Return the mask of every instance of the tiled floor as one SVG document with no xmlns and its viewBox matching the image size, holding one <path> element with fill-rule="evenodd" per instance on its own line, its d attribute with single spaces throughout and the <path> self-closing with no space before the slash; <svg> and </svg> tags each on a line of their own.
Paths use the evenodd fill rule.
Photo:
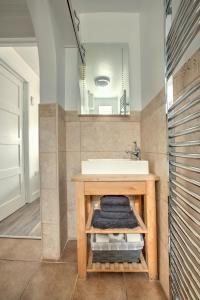
<svg viewBox="0 0 200 300">
<path fill-rule="evenodd" d="M 3 300 L 90 300 L 166 300 L 161 288 L 159 282 L 149 282 L 145 274 L 105 274 L 99 273 L 89 274 L 87 280 L 83 280 L 77 279 L 76 248 L 76 241 L 69 241 L 62 257 L 59 262 L 40 262 L 41 252 L 41 241 L 37 240 L 30 240 L 8 239 L 0 238 L 0 299 Z"/>
</svg>

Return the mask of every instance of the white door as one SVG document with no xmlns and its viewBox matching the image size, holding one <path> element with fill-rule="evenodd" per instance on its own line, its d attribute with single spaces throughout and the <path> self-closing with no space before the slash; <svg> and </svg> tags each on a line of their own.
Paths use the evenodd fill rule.
<svg viewBox="0 0 200 300">
<path fill-rule="evenodd" d="M 7 69 L 0 60 L 0 220 L 4 219 L 25 204 L 24 180 L 23 157 L 22 136 L 23 114 L 23 82 L 8 69 Z"/>
</svg>

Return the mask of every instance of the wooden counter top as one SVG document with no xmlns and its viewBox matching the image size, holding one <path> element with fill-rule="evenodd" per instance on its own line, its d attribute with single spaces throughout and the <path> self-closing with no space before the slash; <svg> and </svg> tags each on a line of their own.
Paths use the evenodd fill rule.
<svg viewBox="0 0 200 300">
<path fill-rule="evenodd" d="M 143 175 L 117 175 L 99 174 L 94 174 L 90 175 L 82 174 L 78 174 L 73 177 L 72 176 L 72 181 L 77 182 L 124 182 L 134 182 L 147 181 L 151 180 L 152 181 L 158 181 L 159 179 L 159 177 L 153 174 Z"/>
</svg>

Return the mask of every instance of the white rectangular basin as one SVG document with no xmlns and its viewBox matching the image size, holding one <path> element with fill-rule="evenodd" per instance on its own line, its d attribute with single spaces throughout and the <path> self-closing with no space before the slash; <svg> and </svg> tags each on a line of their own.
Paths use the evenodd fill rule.
<svg viewBox="0 0 200 300">
<path fill-rule="evenodd" d="M 119 159 L 90 159 L 86 161 L 82 161 L 81 166 L 82 175 L 83 174 L 114 174 L 119 174 L 117 175 L 124 174 L 142 174 L 144 175 L 149 174 L 149 165 L 148 161 L 141 160 Z"/>
</svg>

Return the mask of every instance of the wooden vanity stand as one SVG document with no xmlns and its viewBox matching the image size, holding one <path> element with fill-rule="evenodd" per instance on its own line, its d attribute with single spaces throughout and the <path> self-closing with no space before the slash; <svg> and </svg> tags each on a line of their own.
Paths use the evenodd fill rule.
<svg viewBox="0 0 200 300">
<path fill-rule="evenodd" d="M 144 175 L 84 175 L 80 174 L 72 178 L 76 185 L 77 224 L 77 244 L 78 270 L 79 278 L 85 279 L 88 272 L 147 272 L 149 275 L 149 279 L 153 280 L 157 279 L 157 240 L 156 217 L 155 183 L 158 179 L 158 177 L 152 174 Z M 88 240 L 87 236 L 92 233 L 142 233 L 145 237 L 145 247 L 143 253 L 140 258 L 140 263 L 92 263 L 92 253 L 88 246 Z M 95 228 L 91 225 L 93 213 L 93 207 L 91 199 L 94 196 L 106 195 L 121 195 L 134 196 L 132 206 L 139 224 L 140 225 L 133 229 L 101 229 Z"/>
</svg>

